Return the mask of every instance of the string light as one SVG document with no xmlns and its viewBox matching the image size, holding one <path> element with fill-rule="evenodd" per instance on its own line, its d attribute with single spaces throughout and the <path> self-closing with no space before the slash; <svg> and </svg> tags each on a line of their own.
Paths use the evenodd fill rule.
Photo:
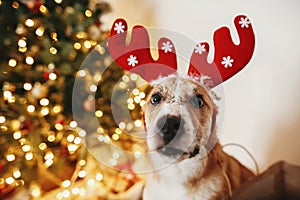
<svg viewBox="0 0 300 200">
<path fill-rule="evenodd" d="M 80 137 L 85 137 L 86 135 L 86 131 L 84 130 L 80 130 L 78 133 Z"/>
<path fill-rule="evenodd" d="M 69 124 L 71 128 L 76 128 L 77 126 L 77 122 L 75 121 L 71 121 Z"/>
<path fill-rule="evenodd" d="M 16 67 L 17 63 L 18 62 L 14 59 L 10 59 L 8 63 L 9 66 L 12 67 Z"/>
<path fill-rule="evenodd" d="M 87 181 L 87 185 L 90 187 L 93 187 L 95 184 L 95 180 L 94 179 L 90 179 Z"/>
<path fill-rule="evenodd" d="M 79 188 L 75 187 L 74 187 L 71 192 L 73 193 L 71 194 L 78 195 L 79 193 Z"/>
<path fill-rule="evenodd" d="M 20 131 L 17 131 L 13 133 L 13 138 L 16 140 L 20 139 L 22 135 Z"/>
<path fill-rule="evenodd" d="M 53 112 L 56 113 L 56 114 L 61 112 L 62 111 L 62 107 L 59 105 L 55 105 L 53 108 Z"/>
<path fill-rule="evenodd" d="M 29 152 L 25 154 L 25 159 L 28 160 L 28 161 L 33 159 L 33 154 L 30 152 Z"/>
<path fill-rule="evenodd" d="M 6 157 L 7 161 L 10 162 L 14 161 L 15 159 L 15 155 L 13 154 L 8 154 Z"/>
<path fill-rule="evenodd" d="M 97 82 L 101 81 L 102 77 L 100 73 L 96 73 L 93 78 L 96 82 Z"/>
<path fill-rule="evenodd" d="M 69 190 L 65 190 L 62 192 L 62 196 L 65 198 L 69 198 L 70 197 L 70 193 Z"/>
<path fill-rule="evenodd" d="M 87 33 L 82 31 L 77 33 L 76 32 L 76 37 L 79 39 L 83 39 L 87 37 Z"/>
<path fill-rule="evenodd" d="M 15 9 L 18 9 L 19 7 L 19 3 L 15 1 L 12 3 L 12 7 Z"/>
<path fill-rule="evenodd" d="M 40 144 L 39 145 L 39 149 L 43 151 L 47 149 L 47 147 L 46 143 L 42 143 Z"/>
<path fill-rule="evenodd" d="M 61 4 L 62 2 L 62 0 L 54 0 L 57 4 Z"/>
<path fill-rule="evenodd" d="M 91 85 L 90 88 L 91 93 L 92 92 L 96 92 L 97 90 L 97 86 L 95 85 Z"/>
<path fill-rule="evenodd" d="M 79 165 L 82 166 L 82 167 L 86 165 L 86 161 L 82 159 L 79 161 Z"/>
<path fill-rule="evenodd" d="M 136 87 L 135 90 L 134 88 L 132 92 L 133 94 L 134 95 L 136 96 L 139 95 L 139 91 Z"/>
<path fill-rule="evenodd" d="M 61 192 L 60 192 L 56 194 L 56 198 L 59 200 L 63 199 L 63 196 Z"/>
<path fill-rule="evenodd" d="M 73 45 L 76 50 L 79 50 L 81 48 L 81 44 L 79 42 L 75 42 L 77 43 L 73 43 L 75 44 Z"/>
<path fill-rule="evenodd" d="M 86 175 L 86 171 L 84 170 L 82 170 L 78 172 L 78 177 L 80 178 L 84 178 Z"/>
<path fill-rule="evenodd" d="M 39 186 L 35 183 L 34 183 L 30 185 L 30 188 L 32 197 L 37 198 L 41 196 L 41 190 Z"/>
<path fill-rule="evenodd" d="M 40 105 L 44 106 L 48 106 L 49 104 L 49 100 L 45 98 L 42 98 L 40 101 Z"/>
<path fill-rule="evenodd" d="M 43 107 L 40 112 L 41 112 L 42 115 L 45 116 L 49 114 L 49 108 L 45 107 Z"/>
<path fill-rule="evenodd" d="M 29 83 L 24 83 L 23 88 L 28 91 L 32 89 L 32 85 Z"/>
<path fill-rule="evenodd" d="M 74 144 L 69 144 L 67 147 L 69 154 L 74 154 L 78 148 L 78 146 Z"/>
<path fill-rule="evenodd" d="M 46 160 L 50 160 L 54 159 L 54 154 L 50 151 L 49 151 L 45 154 L 44 159 Z"/>
<path fill-rule="evenodd" d="M 6 120 L 7 119 L 3 116 L 0 116 L 0 123 L 4 123 Z"/>
<path fill-rule="evenodd" d="M 81 77 L 85 77 L 86 75 L 86 71 L 84 70 L 80 70 L 77 72 L 77 76 Z"/>
<path fill-rule="evenodd" d="M 54 134 L 49 134 L 47 138 L 48 141 L 50 142 L 54 142 L 56 138 Z"/>
<path fill-rule="evenodd" d="M 55 73 L 50 73 L 49 75 L 49 79 L 52 80 L 56 80 L 57 76 Z"/>
<path fill-rule="evenodd" d="M 6 181 L 6 183 L 10 185 L 11 184 L 13 184 L 15 180 L 14 179 L 13 177 L 7 177 L 5 181 Z"/>
<path fill-rule="evenodd" d="M 62 182 L 62 186 L 66 188 L 71 186 L 71 181 L 70 180 L 66 180 Z"/>
<path fill-rule="evenodd" d="M 140 103 L 141 99 L 140 96 L 135 96 L 134 99 L 135 104 L 136 103 Z"/>
<path fill-rule="evenodd" d="M 104 133 L 104 129 L 102 127 L 98 127 L 97 129 L 97 133 L 103 134 Z"/>
<path fill-rule="evenodd" d="M 103 116 L 103 112 L 101 110 L 97 110 L 96 112 L 95 110 L 95 116 L 99 118 L 101 118 Z"/>
<path fill-rule="evenodd" d="M 29 27 L 33 27 L 34 25 L 34 21 L 32 19 L 28 19 L 25 21 L 25 25 Z"/>
<path fill-rule="evenodd" d="M 79 145 L 82 141 L 83 140 L 79 137 L 76 137 L 74 140 L 74 144 L 75 144 Z"/>
<path fill-rule="evenodd" d="M 27 43 L 25 39 L 26 38 L 21 38 L 20 40 L 19 38 L 18 45 L 20 47 L 26 47 Z"/>
<path fill-rule="evenodd" d="M 52 39 L 56 42 L 58 41 L 57 34 L 56 32 L 52 32 L 50 35 Z"/>
<path fill-rule="evenodd" d="M 25 60 L 25 61 L 28 65 L 32 65 L 34 62 L 34 61 L 33 57 L 29 56 L 27 56 Z"/>
<path fill-rule="evenodd" d="M 130 76 L 131 80 L 136 81 L 138 77 L 136 74 L 131 74 Z"/>
<path fill-rule="evenodd" d="M 123 81 L 127 83 L 130 81 L 129 77 L 127 75 L 123 75 L 122 78 Z"/>
<path fill-rule="evenodd" d="M 133 128 L 133 124 L 132 123 L 128 123 L 126 126 L 126 130 L 131 131 Z"/>
<path fill-rule="evenodd" d="M 127 86 L 128 85 L 124 82 L 122 80 L 119 84 L 119 86 L 121 89 L 125 89 Z"/>
<path fill-rule="evenodd" d="M 140 107 L 143 107 L 146 103 L 145 99 L 144 101 L 143 99 L 140 103 Z"/>
<path fill-rule="evenodd" d="M 19 178 L 21 177 L 21 172 L 17 169 L 15 169 L 13 173 L 14 178 L 18 179 Z"/>
<path fill-rule="evenodd" d="M 28 145 L 24 145 L 23 147 L 22 145 L 22 150 L 25 152 L 27 152 L 31 150 L 31 147 Z"/>
<path fill-rule="evenodd" d="M 133 104 L 128 104 L 128 106 L 127 106 L 129 110 L 134 110 L 135 109 L 135 105 Z"/>
<path fill-rule="evenodd" d="M 116 159 L 118 159 L 120 157 L 119 153 L 115 152 L 113 154 L 113 158 Z"/>
<path fill-rule="evenodd" d="M 72 142 L 74 141 L 75 137 L 73 134 L 71 134 L 67 136 L 67 141 L 71 143 Z"/>
<path fill-rule="evenodd" d="M 91 17 L 92 15 L 92 11 L 90 10 L 86 10 L 85 13 L 86 17 Z"/>
<path fill-rule="evenodd" d="M 50 47 L 49 52 L 54 55 L 57 53 L 57 49 L 54 47 Z"/>
<path fill-rule="evenodd" d="M 136 127 L 141 127 L 143 124 L 141 120 L 135 120 L 134 124 L 135 124 Z"/>
<path fill-rule="evenodd" d="M 42 4 L 39 8 L 40 12 L 44 14 L 46 14 L 48 11 L 47 7 L 43 5 Z"/>
<path fill-rule="evenodd" d="M 128 104 L 132 104 L 134 102 L 132 98 L 128 98 L 127 101 Z"/>
<path fill-rule="evenodd" d="M 136 151 L 134 154 L 135 158 L 140 158 L 141 154 L 141 152 L 140 151 Z"/>
<path fill-rule="evenodd" d="M 6 132 L 8 129 L 8 127 L 6 126 L 2 126 L 4 125 L 0 126 L 0 131 Z"/>
<path fill-rule="evenodd" d="M 101 173 L 97 173 L 96 178 L 97 181 L 99 181 L 103 180 L 103 175 Z"/>
<path fill-rule="evenodd" d="M 37 36 L 41 36 L 39 37 L 43 36 L 45 30 L 43 26 L 41 26 L 37 28 L 35 32 Z"/>
<path fill-rule="evenodd" d="M 113 134 L 112 137 L 112 139 L 116 141 L 117 140 L 119 139 L 119 135 L 117 134 Z"/>
<path fill-rule="evenodd" d="M 85 196 L 86 194 L 86 190 L 83 188 L 81 188 L 79 192 L 80 197 L 81 196 Z"/>
<path fill-rule="evenodd" d="M 52 159 L 48 159 L 50 160 L 46 160 L 44 164 L 46 167 L 49 167 L 54 163 Z"/>
<path fill-rule="evenodd" d="M 16 29 L 15 30 L 16 34 L 21 35 L 27 34 L 26 33 L 26 29 L 23 24 L 18 24 Z"/>
<path fill-rule="evenodd" d="M 92 46 L 90 41 L 86 40 L 83 45 L 84 45 L 84 47 L 88 49 L 92 47 L 90 46 Z"/>
<path fill-rule="evenodd" d="M 19 47 L 18 50 L 19 52 L 24 53 L 27 51 L 27 47 Z"/>
<path fill-rule="evenodd" d="M 143 99 L 144 97 L 145 99 L 145 95 L 146 96 L 144 92 L 140 92 L 139 95 L 139 97 Z"/>
<path fill-rule="evenodd" d="M 117 164 L 117 160 L 116 159 L 112 159 L 109 161 L 110 165 L 115 166 Z"/>
<path fill-rule="evenodd" d="M 119 128 L 124 129 L 126 128 L 126 126 L 125 122 L 120 122 L 119 124 Z"/>
</svg>

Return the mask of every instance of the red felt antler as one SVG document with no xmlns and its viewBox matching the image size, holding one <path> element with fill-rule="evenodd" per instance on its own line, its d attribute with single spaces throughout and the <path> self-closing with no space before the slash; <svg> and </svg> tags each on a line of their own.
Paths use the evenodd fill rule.
<svg viewBox="0 0 300 200">
<path fill-rule="evenodd" d="M 253 54 L 255 45 L 255 39 L 254 34 L 251 23 L 247 17 L 243 15 L 235 17 L 234 23 L 237 30 L 240 42 L 236 46 L 232 41 L 228 27 L 222 27 L 215 31 L 213 39 L 214 39 L 214 43 L 215 51 L 214 59 L 212 63 L 208 63 L 207 57 L 209 50 L 209 45 L 206 43 L 199 43 L 196 47 L 191 57 L 190 64 L 188 72 L 189 75 L 205 75 L 211 78 L 213 86 L 215 86 L 225 81 L 236 74 L 246 66 L 250 60 Z"/>
<path fill-rule="evenodd" d="M 194 50 L 190 60 L 190 64 L 188 72 L 189 75 L 197 76 L 204 75 L 211 78 L 211 88 L 225 81 L 236 74 L 248 64 L 254 52 L 255 40 L 254 34 L 251 23 L 247 17 L 243 15 L 235 17 L 234 23 L 238 33 L 240 42 L 236 46 L 232 41 L 228 27 L 222 27 L 215 31 L 214 36 L 214 41 L 215 53 L 213 63 L 208 63 L 207 58 L 209 50 L 209 44 L 204 42 L 197 45 Z M 158 43 L 159 57 L 157 61 L 153 59 L 150 52 L 150 47 L 149 36 L 146 29 L 141 26 L 135 26 L 133 29 L 130 43 L 126 46 L 127 26 L 126 21 L 122 19 L 119 19 L 114 22 L 108 42 L 110 54 L 115 61 L 124 69 L 140 75 L 142 77 L 147 81 L 157 79 L 160 75 L 163 76 L 176 72 L 177 68 L 176 54 L 174 44 L 168 38 L 161 38 Z"/>
<path fill-rule="evenodd" d="M 132 31 L 131 41 L 130 41 L 129 45 L 126 45 L 127 28 L 127 24 L 125 20 L 121 19 L 117 19 L 114 23 L 110 33 L 110 37 L 108 41 L 108 45 L 110 53 L 112 57 L 118 65 L 124 69 L 132 72 L 138 74 L 147 81 L 155 80 L 160 76 L 165 76 L 172 73 L 176 72 L 177 68 L 176 54 L 175 50 L 174 45 L 171 40 L 165 38 L 161 38 L 158 43 L 159 56 L 158 60 L 154 60 L 150 52 L 150 45 L 149 36 L 146 29 L 141 26 L 135 26 Z"/>
</svg>

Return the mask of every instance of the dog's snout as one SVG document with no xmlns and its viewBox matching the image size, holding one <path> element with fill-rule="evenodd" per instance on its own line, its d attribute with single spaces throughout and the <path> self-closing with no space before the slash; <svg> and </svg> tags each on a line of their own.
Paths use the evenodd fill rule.
<svg viewBox="0 0 300 200">
<path fill-rule="evenodd" d="M 163 139 L 166 144 L 168 144 L 175 138 L 176 134 L 179 138 L 182 133 L 183 135 L 183 121 L 180 117 L 174 116 L 165 116 L 161 118 L 160 119 L 157 124 L 157 126 L 160 131 L 160 135 Z"/>
</svg>

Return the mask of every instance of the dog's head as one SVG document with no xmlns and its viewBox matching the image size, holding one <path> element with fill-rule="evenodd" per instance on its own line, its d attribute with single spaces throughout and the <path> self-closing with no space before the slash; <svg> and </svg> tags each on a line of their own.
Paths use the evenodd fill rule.
<svg viewBox="0 0 300 200">
<path fill-rule="evenodd" d="M 201 80 L 196 80 L 187 76 L 172 75 L 159 79 L 152 83 L 153 88 L 148 97 L 147 102 L 143 108 L 145 124 L 147 131 L 147 142 L 150 153 L 151 152 L 155 151 L 162 156 L 169 157 L 174 157 L 178 158 L 178 161 L 193 157 L 199 153 L 199 152 L 207 143 L 211 133 L 214 119 L 214 103 L 209 91 Z"/>
<path fill-rule="evenodd" d="M 181 159 L 192 157 L 202 152 L 200 148 L 210 143 L 211 129 L 214 125 L 214 104 L 209 91 L 202 82 L 195 80 L 188 76 L 198 77 L 200 80 L 203 75 L 210 77 L 211 83 L 210 87 L 212 88 L 222 83 L 232 77 L 246 66 L 250 60 L 254 52 L 255 42 L 254 32 L 250 20 L 244 15 L 235 16 L 234 22 L 239 38 L 239 45 L 235 44 L 231 38 L 229 27 L 221 27 L 215 31 L 213 38 L 214 40 L 214 53 L 212 62 L 208 62 L 208 56 L 210 48 L 209 44 L 205 42 L 197 43 L 190 58 L 187 76 L 169 75 L 177 72 L 177 56 L 174 43 L 168 38 L 163 37 L 158 40 L 158 58 L 154 59 L 151 52 L 155 48 L 151 46 L 147 29 L 142 26 L 134 26 L 132 32 L 130 41 L 127 41 L 127 33 L 128 25 L 124 19 L 117 19 L 113 24 L 108 42 L 109 53 L 117 64 L 124 69 L 134 73 L 138 74 L 147 81 L 158 80 L 153 82 L 153 89 L 144 108 L 144 112 L 147 131 L 147 141 L 150 151 L 154 151 L 165 157 L 180 156 Z M 184 39 L 179 41 L 183 44 L 188 44 L 191 42 Z M 157 79 L 160 75 L 165 78 Z"/>
</svg>

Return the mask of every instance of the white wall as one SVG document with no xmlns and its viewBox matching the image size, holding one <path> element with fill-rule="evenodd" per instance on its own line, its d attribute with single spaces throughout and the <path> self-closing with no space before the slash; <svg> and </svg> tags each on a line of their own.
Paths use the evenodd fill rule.
<svg viewBox="0 0 300 200">
<path fill-rule="evenodd" d="M 221 1 L 213 0 L 209 1 L 199 0 L 190 0 L 186 1 L 178 0 L 126 0 L 109 0 L 112 6 L 113 11 L 108 17 L 107 24 L 111 25 L 115 17 L 124 17 L 131 25 L 140 24 L 171 29 L 182 33 L 196 41 L 203 41 L 207 40 L 211 43 L 212 32 L 218 27 L 225 25 L 232 27 L 233 17 L 241 13 L 246 14 L 251 20 L 254 26 L 257 40 L 255 53 L 250 65 L 235 77 L 224 84 L 226 98 L 225 117 L 221 138 L 222 144 L 234 142 L 243 145 L 251 151 L 257 160 L 262 171 L 271 164 L 282 159 L 292 163 L 300 165 L 300 41 L 300 1 L 296 0 L 283 1 L 269 0 L 261 1 L 257 0 L 245 1 L 231 0 Z M 254 165 L 242 149 L 235 147 L 228 147 L 227 149 L 250 168 L 254 169 Z"/>
</svg>

